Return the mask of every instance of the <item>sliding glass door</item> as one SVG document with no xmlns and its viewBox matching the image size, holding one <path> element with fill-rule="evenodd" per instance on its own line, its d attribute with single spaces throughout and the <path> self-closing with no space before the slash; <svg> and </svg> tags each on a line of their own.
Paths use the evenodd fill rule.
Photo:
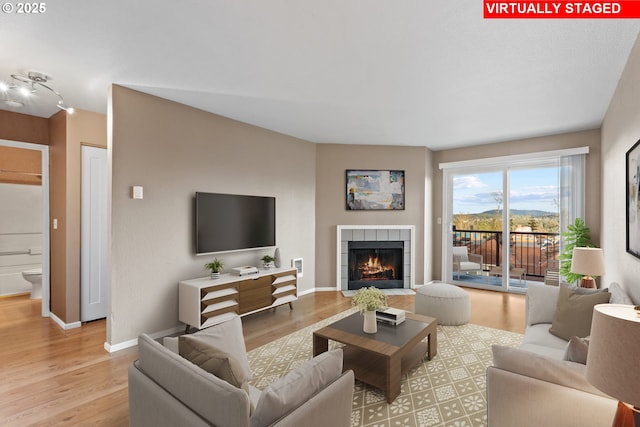
<svg viewBox="0 0 640 427">
<path fill-rule="evenodd" d="M 557 259 L 561 249 L 561 233 L 563 222 L 570 222 L 582 213 L 577 207 L 582 202 L 583 156 L 577 161 L 567 161 L 563 163 L 560 155 L 546 158 L 515 161 L 494 162 L 490 165 L 466 165 L 444 169 L 444 198 L 443 279 L 466 286 L 506 291 L 523 292 L 531 281 L 543 282 L 547 270 Z"/>
<path fill-rule="evenodd" d="M 498 282 L 492 282 L 489 273 L 492 267 L 501 265 L 502 252 L 503 218 L 503 207 L 504 177 L 502 171 L 477 171 L 477 172 L 452 174 L 452 188 L 451 237 L 448 241 L 451 245 L 451 275 L 454 281 L 458 281 L 472 286 L 485 287 L 499 286 Z"/>
<path fill-rule="evenodd" d="M 526 289 L 528 281 L 542 282 L 544 278 L 550 260 L 558 258 L 560 246 L 560 170 L 557 161 L 548 164 L 529 168 L 508 169 L 509 183 L 508 219 L 510 232 L 508 252 L 508 265 L 509 275 L 503 278 L 508 291 L 514 289 L 522 290 Z M 505 269 L 507 263 L 503 263 Z"/>
</svg>

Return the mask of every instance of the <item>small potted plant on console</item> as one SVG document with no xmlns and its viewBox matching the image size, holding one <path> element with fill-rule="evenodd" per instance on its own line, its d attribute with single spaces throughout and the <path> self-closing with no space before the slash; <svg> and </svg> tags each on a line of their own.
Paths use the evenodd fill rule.
<svg viewBox="0 0 640 427">
<path fill-rule="evenodd" d="M 273 256 L 268 255 L 264 255 L 261 259 L 263 262 L 263 268 L 266 269 L 273 267 L 275 259 Z"/>
<path fill-rule="evenodd" d="M 205 265 L 205 269 L 210 270 L 210 275 L 212 279 L 218 279 L 220 278 L 220 274 L 224 267 L 224 265 L 223 261 L 217 258 L 214 258 L 214 260 L 206 264 Z"/>
<path fill-rule="evenodd" d="M 363 331 L 366 333 L 376 333 L 377 331 L 376 310 L 382 309 L 387 307 L 387 296 L 379 289 L 373 286 L 360 288 L 352 297 L 352 305 L 357 308 L 364 316 L 364 322 Z"/>
</svg>

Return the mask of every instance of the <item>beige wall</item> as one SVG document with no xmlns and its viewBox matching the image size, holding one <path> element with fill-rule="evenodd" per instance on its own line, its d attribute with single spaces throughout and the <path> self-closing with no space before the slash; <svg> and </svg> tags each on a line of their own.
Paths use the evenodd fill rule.
<svg viewBox="0 0 640 427">
<path fill-rule="evenodd" d="M 81 203 L 81 145 L 85 144 L 107 148 L 106 115 L 81 110 L 77 110 L 72 116 L 63 111 L 54 114 L 49 120 L 50 148 L 50 218 L 58 220 L 58 230 L 51 229 L 50 239 L 51 257 L 51 312 L 67 324 L 80 321 L 80 225 Z"/>
<path fill-rule="evenodd" d="M 196 191 L 276 196 L 277 243 L 285 266 L 290 264 L 291 258 L 304 258 L 305 273 L 299 282 L 301 292 L 310 291 L 314 288 L 315 228 L 315 145 L 307 142 L 114 85 L 112 91 L 112 142 L 110 146 L 112 167 L 111 270 L 111 314 L 108 320 L 107 343 L 116 345 L 136 338 L 141 332 L 154 333 L 178 327 L 178 281 L 207 275 L 202 266 L 214 256 L 195 256 L 193 244 L 193 199 Z M 217 255 L 226 263 L 226 269 L 247 264 L 256 264 L 261 256 L 274 250 L 251 250 Z M 144 200 L 133 200 L 129 195 L 133 185 L 144 186 Z"/>
<path fill-rule="evenodd" d="M 0 110 L 0 139 L 41 144 L 45 145 L 49 144 L 49 119 L 38 117 L 8 111 Z"/>
<path fill-rule="evenodd" d="M 67 183 L 66 166 L 67 162 L 66 147 L 67 130 L 65 113 L 60 111 L 49 119 L 50 147 L 49 151 L 50 171 L 50 219 L 49 223 L 50 227 L 50 307 L 52 312 L 62 320 L 66 322 L 71 322 L 67 317 L 67 287 L 66 283 L 67 273 L 66 266 L 67 246 L 66 231 L 67 227 L 66 214 L 66 193 Z M 55 231 L 52 226 L 52 219 L 57 219 L 59 227 Z"/>
<path fill-rule="evenodd" d="M 586 182 L 585 221 L 591 230 L 592 241 L 598 246 L 600 239 L 601 212 L 600 208 L 601 186 L 601 167 L 600 130 L 593 130 L 552 136 L 477 146 L 459 149 L 438 151 L 433 153 L 433 197 L 432 226 L 434 231 L 433 246 L 433 253 L 434 277 L 441 279 L 442 226 L 435 223 L 438 217 L 443 218 L 442 188 L 443 172 L 439 168 L 440 163 L 513 155 L 588 146 L 590 150 L 586 162 Z"/>
<path fill-rule="evenodd" d="M 318 144 L 317 149 L 316 202 L 316 287 L 336 287 L 336 226 L 353 224 L 368 225 L 414 225 L 416 236 L 416 284 L 424 283 L 425 277 L 425 212 L 429 215 L 432 210 L 424 208 L 431 203 L 430 188 L 426 187 L 427 165 L 431 163 L 430 151 L 423 147 L 394 147 L 355 145 Z M 346 201 L 346 169 L 368 169 L 405 170 L 405 211 L 347 211 L 345 207 Z M 432 268 L 427 261 L 427 272 Z"/>
<path fill-rule="evenodd" d="M 626 153 L 640 138 L 640 47 L 640 38 L 633 47 L 602 126 L 602 160 L 603 168 L 602 183 L 604 190 L 602 196 L 602 232 L 601 241 L 604 253 L 606 269 L 605 283 L 620 282 L 634 298 L 635 302 L 640 301 L 640 284 L 638 280 L 640 273 L 640 260 L 626 252 L 626 194 L 625 186 L 627 181 L 625 176 L 626 160 Z"/>
</svg>

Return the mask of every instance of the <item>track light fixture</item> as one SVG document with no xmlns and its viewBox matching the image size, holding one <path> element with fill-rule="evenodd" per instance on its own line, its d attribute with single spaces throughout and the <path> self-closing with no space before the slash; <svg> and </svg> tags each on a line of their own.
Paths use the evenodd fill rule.
<svg viewBox="0 0 640 427">
<path fill-rule="evenodd" d="M 70 114 L 73 114 L 74 109 L 66 104 L 61 94 L 47 84 L 52 78 L 45 74 L 34 71 L 28 71 L 26 76 L 19 74 L 11 74 L 12 79 L 11 83 L 0 82 L 0 92 L 2 95 L 2 101 L 8 106 L 12 108 L 20 108 L 24 106 L 26 100 L 36 93 L 39 87 L 45 88 L 52 93 L 58 98 L 56 106 Z"/>
</svg>

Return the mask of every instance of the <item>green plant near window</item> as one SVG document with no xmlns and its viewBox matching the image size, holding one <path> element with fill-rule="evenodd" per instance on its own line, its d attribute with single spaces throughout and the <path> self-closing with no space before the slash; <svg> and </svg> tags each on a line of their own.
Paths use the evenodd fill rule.
<svg viewBox="0 0 640 427">
<path fill-rule="evenodd" d="M 561 233 L 564 239 L 564 249 L 562 253 L 559 257 L 560 263 L 560 275 L 564 277 L 569 283 L 574 283 L 582 278 L 582 274 L 571 273 L 573 249 L 576 247 L 594 247 L 590 238 L 590 229 L 581 218 L 576 218 L 573 224 L 571 224 L 567 227 L 567 231 Z"/>
</svg>

